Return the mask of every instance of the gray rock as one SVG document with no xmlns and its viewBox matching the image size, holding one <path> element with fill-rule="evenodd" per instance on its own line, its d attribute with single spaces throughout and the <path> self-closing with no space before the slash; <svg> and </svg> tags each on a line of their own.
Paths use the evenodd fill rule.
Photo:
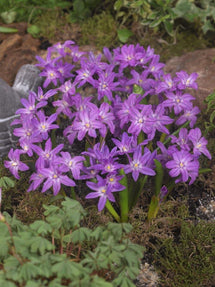
<svg viewBox="0 0 215 287">
<path fill-rule="evenodd" d="M 12 85 L 13 90 L 14 90 L 22 95 L 22 97 L 27 97 L 29 93 L 29 91 L 32 91 L 37 92 L 38 86 L 41 86 L 42 84 L 42 77 L 39 77 L 40 70 L 35 66 L 30 64 L 25 64 L 27 65 L 23 65 L 19 70 L 16 76 L 13 86 Z"/>
<path fill-rule="evenodd" d="M 42 78 L 38 76 L 40 72 L 37 67 L 28 64 L 21 67 L 17 74 L 13 87 L 9 86 L 4 80 L 0 78 L 0 104 L 1 102 L 0 109 L 0 157 L 6 155 L 11 147 L 15 145 L 17 141 L 17 137 L 13 136 L 12 129 L 10 125 L 13 120 L 19 116 L 14 114 L 18 108 L 22 107 L 20 100 L 28 97 L 29 91 L 33 91 L 37 92 L 38 86 L 42 86 Z"/>
</svg>

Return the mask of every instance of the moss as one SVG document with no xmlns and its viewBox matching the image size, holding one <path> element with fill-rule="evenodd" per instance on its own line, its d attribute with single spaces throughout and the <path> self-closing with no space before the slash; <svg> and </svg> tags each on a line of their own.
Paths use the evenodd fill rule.
<svg viewBox="0 0 215 287">
<path fill-rule="evenodd" d="M 51 41 L 52 40 L 54 40 L 58 31 L 61 30 L 61 34 L 63 29 L 63 28 L 68 21 L 68 20 L 65 14 L 60 10 L 56 8 L 57 9 L 53 9 L 46 11 L 44 11 L 41 15 L 36 17 L 33 22 L 33 24 L 37 26 L 39 29 L 38 37 L 43 37 Z"/>
<path fill-rule="evenodd" d="M 102 14 L 96 15 L 89 19 L 88 19 L 81 24 L 81 36 L 78 42 L 79 45 L 91 45 L 95 46 L 99 49 L 102 50 L 104 46 L 108 47 L 112 47 L 117 44 L 117 24 L 111 14 L 104 12 Z"/>
<path fill-rule="evenodd" d="M 162 279 L 161 280 L 165 285 L 163 286 L 180 287 L 212 286 L 214 282 L 215 266 L 215 225 L 211 222 L 200 222 L 196 225 L 190 222 L 182 222 L 180 234 L 178 242 L 174 241 L 174 238 L 169 238 L 160 243 L 157 251 L 155 255 L 155 259 L 159 267 L 157 271 L 159 272 Z"/>
</svg>

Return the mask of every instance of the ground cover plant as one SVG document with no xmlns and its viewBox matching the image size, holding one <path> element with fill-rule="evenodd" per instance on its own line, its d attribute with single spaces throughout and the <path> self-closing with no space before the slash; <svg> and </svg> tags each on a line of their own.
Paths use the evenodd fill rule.
<svg viewBox="0 0 215 287">
<path fill-rule="evenodd" d="M 0 215 L 0 226 L 1 232 L 0 244 L 1 248 L 0 257 L 1 262 L 0 267 L 0 283 L 2 287 L 5 286 L 11 287 L 18 286 L 53 286 L 90 286 L 94 287 L 99 286 L 109 287 L 114 286 L 134 286 L 133 281 L 139 273 L 139 261 L 143 255 L 143 247 L 133 243 L 129 240 L 127 235 L 133 227 L 129 224 L 124 224 L 110 223 L 106 226 L 99 226 L 93 229 L 88 228 L 81 226 L 86 213 L 82 206 L 77 201 L 67 198 L 59 206 L 53 205 L 45 206 L 44 219 L 35 221 L 30 226 L 25 225 L 14 216 L 12 217 L 6 212 Z"/>
<path fill-rule="evenodd" d="M 27 171 L 30 167 L 19 158 L 30 160 L 35 166 L 30 179 L 29 192 L 41 188 L 41 192 L 45 192 L 53 187 L 54 196 L 63 191 L 63 186 L 72 187 L 72 193 L 74 197 L 74 187 L 77 180 L 85 181 L 88 188 L 93 191 L 86 195 L 86 199 L 98 198 L 98 211 L 103 210 L 105 206 L 117 222 L 128 222 L 128 215 L 137 202 L 147 180 L 152 177 L 154 193 L 149 207 L 148 216 L 149 221 L 156 216 L 162 202 L 176 184 L 180 182 L 188 182 L 192 184 L 196 179 L 199 173 L 199 158 L 202 153 L 211 160 L 211 156 L 207 148 L 207 140 L 201 135 L 201 131 L 198 127 L 194 127 L 199 109 L 192 104 L 194 97 L 187 92 L 187 88 L 197 89 L 196 79 L 197 73 L 189 75 L 184 71 L 176 73 L 176 77 L 172 78 L 169 74 L 165 75 L 163 71 L 164 64 L 159 62 L 159 57 L 150 46 L 146 49 L 139 45 L 127 45 L 114 49 L 112 53 L 108 48 L 104 48 L 103 54 L 95 55 L 91 52 L 87 54 L 79 51 L 79 47 L 72 41 L 67 41 L 63 44 L 59 43 L 48 49 L 47 59 L 36 57 L 42 70 L 41 74 L 44 78 L 45 93 L 40 86 L 37 93 L 30 92 L 28 99 L 21 99 L 23 107 L 15 113 L 21 116 L 13 122 L 15 136 L 19 137 L 20 149 L 11 149 L 8 155 L 9 159 L 5 161 L 5 166 L 19 179 L 18 171 Z M 66 138 L 71 146 L 80 141 L 85 141 L 85 149 L 75 156 L 66 150 Z M 62 143 L 58 144 L 56 140 L 56 130 L 61 130 L 64 138 Z M 89 87 L 93 88 L 92 97 L 84 97 L 84 91 Z M 64 61 L 64 57 L 69 57 L 71 62 Z M 53 52 L 58 53 L 56 57 L 52 57 Z"/>
</svg>

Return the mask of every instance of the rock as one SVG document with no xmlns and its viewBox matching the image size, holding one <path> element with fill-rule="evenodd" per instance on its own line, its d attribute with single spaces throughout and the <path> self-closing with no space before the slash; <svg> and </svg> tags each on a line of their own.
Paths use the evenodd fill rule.
<svg viewBox="0 0 215 287">
<path fill-rule="evenodd" d="M 42 85 L 42 79 L 39 75 L 39 69 L 32 65 L 27 64 L 21 67 L 17 74 L 13 87 L 9 86 L 4 80 L 0 78 L 0 103 L 1 101 L 0 110 L 0 157 L 6 155 L 11 147 L 15 144 L 17 140 L 13 135 L 10 125 L 13 120 L 19 116 L 14 114 L 18 108 L 22 107 L 21 102 L 20 103 L 21 98 L 27 98 L 30 90 L 37 92 L 38 86 Z"/>
<path fill-rule="evenodd" d="M 28 34 L 24 35 L 15 34 L 6 37 L 8 38 L 3 38 L 2 41 L 0 40 L 0 78 L 4 79 L 9 85 L 13 84 L 15 77 L 20 67 L 26 64 L 32 64 L 36 63 L 36 58 L 35 58 L 38 53 L 39 46 L 40 44 L 40 40 L 34 38 Z M 1 39 L 1 34 L 0 38 Z"/>
<path fill-rule="evenodd" d="M 28 64 L 24 65 L 19 69 L 19 70 L 16 76 L 13 86 L 12 85 L 13 90 L 21 94 L 22 97 L 27 97 L 29 93 L 29 91 L 32 91 L 37 92 L 38 87 L 41 86 L 42 86 L 42 81 L 43 83 L 42 77 L 39 76 L 40 71 L 36 66 Z"/>
<path fill-rule="evenodd" d="M 1 62 L 4 57 L 6 53 L 7 52 L 12 49 L 16 48 L 20 46 L 22 42 L 22 37 L 20 35 L 17 34 L 13 35 L 9 37 L 2 42 L 0 46 L 0 60 Z"/>
<path fill-rule="evenodd" d="M 175 57 L 169 60 L 166 65 L 164 69 L 166 73 L 170 73 L 173 77 L 176 72 L 183 70 L 190 74 L 194 72 L 198 73 L 199 76 L 197 80 L 198 86 L 198 90 L 188 90 L 192 95 L 196 97 L 196 101 L 193 102 L 202 110 L 207 106 L 204 103 L 204 99 L 211 93 L 215 90 L 215 50 L 213 47 L 213 49 L 209 49 L 197 50 L 193 52 L 190 52 L 180 57 Z"/>
</svg>

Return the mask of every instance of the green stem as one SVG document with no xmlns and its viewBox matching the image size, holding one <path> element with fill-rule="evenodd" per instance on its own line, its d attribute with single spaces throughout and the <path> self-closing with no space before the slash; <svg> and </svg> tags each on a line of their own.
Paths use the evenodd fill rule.
<svg viewBox="0 0 215 287">
<path fill-rule="evenodd" d="M 139 187 L 137 193 L 136 191 L 134 198 L 133 196 L 133 200 L 130 206 L 130 210 L 135 206 L 139 198 L 139 197 L 143 190 L 143 188 L 147 180 L 148 176 L 146 174 L 144 178 L 142 178 L 142 179 L 139 183 Z"/>
<path fill-rule="evenodd" d="M 110 213 L 114 218 L 114 219 L 118 222 L 122 221 L 120 219 L 120 217 L 111 204 L 109 200 L 107 200 L 106 203 L 106 205 L 105 205 L 108 210 Z"/>
<path fill-rule="evenodd" d="M 123 175 L 123 177 L 120 182 L 124 187 L 125 185 L 125 189 L 119 192 L 119 200 L 121 215 L 121 222 L 126 222 L 128 221 L 129 205 L 130 198 L 131 194 L 129 194 L 129 190 L 128 183 L 127 175 L 125 173 L 123 169 L 121 169 L 120 172 L 121 175 Z"/>
<path fill-rule="evenodd" d="M 76 200 L 76 194 L 74 190 L 74 187 L 71 187 L 71 198 L 75 200 Z"/>
</svg>

